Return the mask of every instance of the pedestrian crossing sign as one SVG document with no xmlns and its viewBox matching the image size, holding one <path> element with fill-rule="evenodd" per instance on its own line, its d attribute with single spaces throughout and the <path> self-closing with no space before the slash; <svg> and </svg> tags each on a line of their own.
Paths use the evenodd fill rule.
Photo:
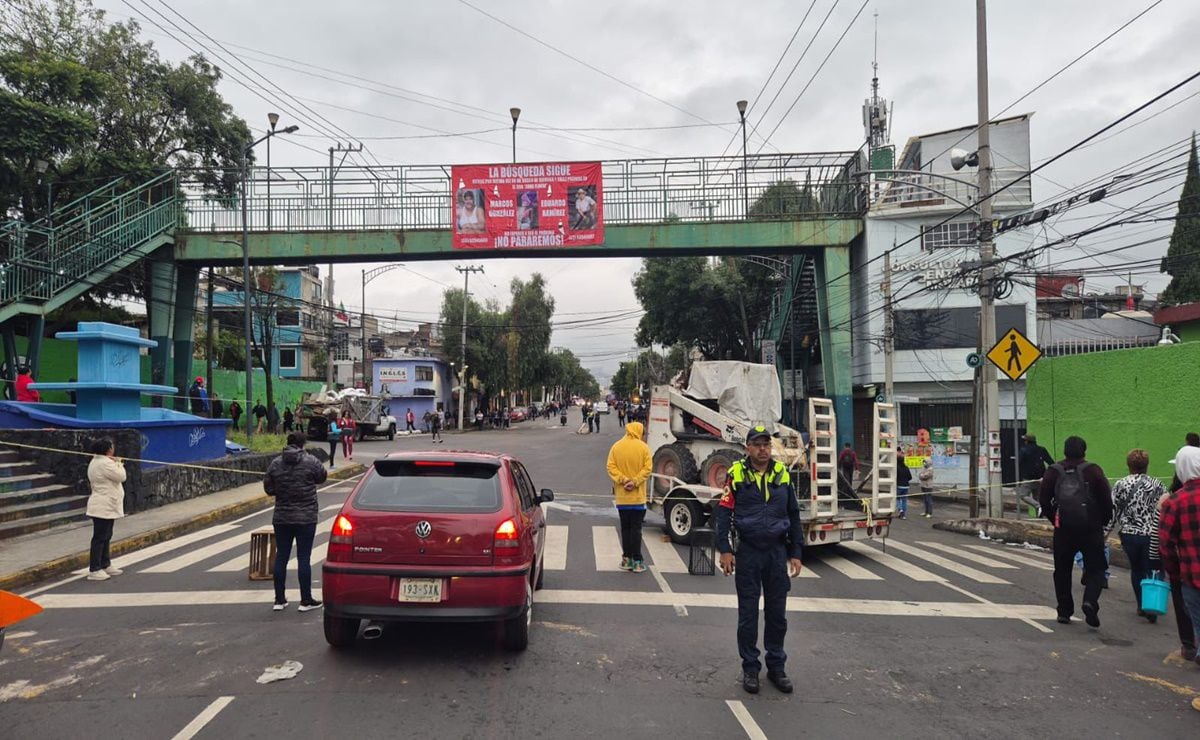
<svg viewBox="0 0 1200 740">
<path fill-rule="evenodd" d="M 1003 373 L 1012 380 L 1019 380 L 1027 371 L 1042 355 L 1042 351 L 1019 331 L 1013 327 L 987 352 L 987 358 Z"/>
</svg>

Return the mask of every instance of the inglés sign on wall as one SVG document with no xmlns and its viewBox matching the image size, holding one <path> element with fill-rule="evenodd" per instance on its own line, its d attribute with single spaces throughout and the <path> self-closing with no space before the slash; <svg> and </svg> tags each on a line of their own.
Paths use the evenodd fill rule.
<svg viewBox="0 0 1200 740">
<path fill-rule="evenodd" d="M 379 371 L 379 380 L 382 382 L 397 382 L 404 383 L 408 381 L 408 367 L 398 367 L 380 366 Z"/>
</svg>

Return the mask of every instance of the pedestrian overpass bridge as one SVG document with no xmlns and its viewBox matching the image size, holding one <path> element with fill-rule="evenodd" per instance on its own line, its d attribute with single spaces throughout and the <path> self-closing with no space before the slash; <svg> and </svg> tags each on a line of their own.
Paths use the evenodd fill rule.
<svg viewBox="0 0 1200 740">
<path fill-rule="evenodd" d="M 747 157 L 675 158 L 602 162 L 604 241 L 597 245 L 543 248 L 455 249 L 451 237 L 455 189 L 449 164 L 361 168 L 250 167 L 244 182 L 246 198 L 214 196 L 212 174 L 171 170 L 137 186 L 119 180 L 57 209 L 43 221 L 0 224 L 0 332 L 9 375 L 15 371 L 16 329 L 25 321 L 29 362 L 36 368 L 45 315 L 134 263 L 149 260 L 151 295 L 147 296 L 150 336 L 160 344 L 152 353 L 152 382 L 187 387 L 199 273 L 203 267 L 242 264 L 244 246 L 252 264 L 267 265 L 515 258 L 652 257 L 690 254 L 752 256 L 780 276 L 782 288 L 762 336 L 781 348 L 790 339 L 819 335 L 825 395 L 835 399 L 843 433 L 848 440 L 851 403 L 850 328 L 850 248 L 862 236 L 867 199 L 863 152 L 761 154 Z M 777 363 L 782 375 L 790 368 L 787 352 L 778 351 Z M 216 173 L 235 184 L 241 172 Z"/>
</svg>

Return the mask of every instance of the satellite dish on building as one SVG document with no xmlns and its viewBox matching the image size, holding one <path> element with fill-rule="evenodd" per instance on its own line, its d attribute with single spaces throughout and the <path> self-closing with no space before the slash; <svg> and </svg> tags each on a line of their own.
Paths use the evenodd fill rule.
<svg viewBox="0 0 1200 740">
<path fill-rule="evenodd" d="M 960 170 L 964 165 L 972 167 L 978 166 L 978 152 L 973 152 L 969 153 L 961 149 L 953 148 L 950 153 L 952 168 L 956 171 Z"/>
</svg>

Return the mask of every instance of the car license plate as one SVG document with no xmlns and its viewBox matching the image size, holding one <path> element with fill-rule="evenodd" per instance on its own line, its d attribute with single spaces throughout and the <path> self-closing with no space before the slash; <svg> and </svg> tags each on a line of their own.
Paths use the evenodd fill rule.
<svg viewBox="0 0 1200 740">
<path fill-rule="evenodd" d="M 442 579 L 432 578 L 401 578 L 399 583 L 398 600 L 402 602 L 440 602 L 442 598 Z"/>
<path fill-rule="evenodd" d="M 840 541 L 852 541 L 854 538 L 854 529 L 848 528 L 844 528 L 840 530 Z"/>
</svg>

